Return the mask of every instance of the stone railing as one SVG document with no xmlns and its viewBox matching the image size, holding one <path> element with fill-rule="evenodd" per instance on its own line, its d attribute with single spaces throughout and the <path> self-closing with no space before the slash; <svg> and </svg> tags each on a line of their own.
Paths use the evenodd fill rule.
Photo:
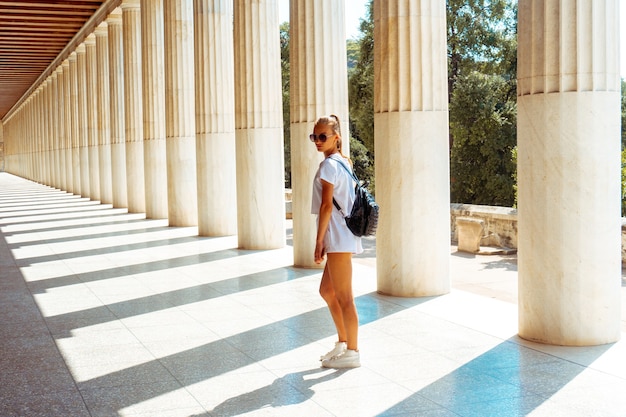
<svg viewBox="0 0 626 417">
<path fill-rule="evenodd" d="M 517 249 L 517 213 L 516 209 L 505 207 L 477 205 L 463 204 L 451 204 L 451 213 L 450 217 L 451 233 L 451 241 L 456 243 L 458 242 L 457 217 L 476 219 L 482 221 L 483 227 L 483 236 L 479 244 L 486 246 L 511 249 Z"/>
<path fill-rule="evenodd" d="M 482 221 L 484 232 L 480 244 L 486 246 L 501 248 L 517 249 L 517 213 L 516 209 L 506 207 L 488 206 L 464 204 L 451 204 L 451 242 L 458 243 L 457 224 L 456 217 L 475 219 Z M 626 218 L 622 218 L 621 235 L 621 245 L 622 263 L 626 265 Z"/>
</svg>

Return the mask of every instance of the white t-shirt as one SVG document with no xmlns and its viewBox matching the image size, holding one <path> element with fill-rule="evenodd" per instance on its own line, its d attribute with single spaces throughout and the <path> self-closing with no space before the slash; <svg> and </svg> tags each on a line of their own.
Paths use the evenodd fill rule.
<svg viewBox="0 0 626 417">
<path fill-rule="evenodd" d="M 351 171 L 352 171 L 348 160 L 337 153 L 336 153 L 325 159 L 320 164 L 313 183 L 312 203 L 311 210 L 312 214 L 317 214 L 319 223 L 319 212 L 322 200 L 322 186 L 321 179 L 333 185 L 333 196 L 346 215 L 349 215 L 355 198 L 355 183 L 353 177 L 339 164 L 343 164 Z M 355 236 L 347 227 L 343 214 L 333 205 L 329 224 L 324 241 L 327 253 L 340 252 L 346 252 L 356 254 L 362 253 L 363 250 L 360 237 Z"/>
</svg>

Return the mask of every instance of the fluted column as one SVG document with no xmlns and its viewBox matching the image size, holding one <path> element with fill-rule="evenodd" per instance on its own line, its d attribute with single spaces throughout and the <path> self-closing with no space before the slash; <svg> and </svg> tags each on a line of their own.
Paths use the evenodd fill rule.
<svg viewBox="0 0 626 417">
<path fill-rule="evenodd" d="M 283 137 L 279 27 L 277 2 L 272 0 L 260 0 L 253 3 L 245 0 L 235 0 L 234 23 L 235 67 L 235 87 L 238 213 L 238 239 L 240 249 L 267 249 L 284 247 L 285 242 L 285 214 Z"/>
<path fill-rule="evenodd" d="M 231 0 L 194 0 L 195 20 L 196 125 L 196 141 L 198 176 L 198 226 L 199 234 L 205 236 L 215 236 L 234 235 L 237 231 L 236 156 L 235 146 L 233 34 L 232 29 L 233 9 Z"/>
<path fill-rule="evenodd" d="M 87 126 L 89 153 L 88 160 L 89 160 L 90 190 L 89 196 L 91 200 L 100 200 L 100 173 L 99 164 L 98 131 L 98 87 L 96 45 L 95 34 L 91 34 L 85 39 L 86 53 L 86 96 L 87 118 Z"/>
<path fill-rule="evenodd" d="M 168 201 L 168 216 L 170 226 L 196 226 L 198 217 L 197 208 L 197 187 L 195 134 L 194 51 L 194 29 L 192 0 L 166 0 L 164 14 L 165 32 L 166 127 L 167 147 Z"/>
<path fill-rule="evenodd" d="M 124 62 L 125 118 L 126 148 L 126 168 L 128 193 L 128 204 L 129 212 L 141 213 L 145 212 L 144 152 L 143 147 L 142 75 L 141 34 L 140 0 L 123 0 L 122 4 L 123 18 Z"/>
<path fill-rule="evenodd" d="M 72 151 L 73 131 L 71 101 L 71 88 L 70 65 L 69 58 L 63 62 L 63 92 L 64 96 L 63 105 L 63 112 L 64 116 L 63 120 L 64 130 L 64 159 L 65 175 L 64 190 L 70 193 L 74 193 L 73 174 L 73 155 Z"/>
<path fill-rule="evenodd" d="M 409 297 L 445 294 L 450 291 L 449 261 L 450 241 L 450 216 L 446 33 L 446 5 L 444 0 L 408 0 L 388 1 L 374 0 L 375 139 L 376 173 L 376 198 L 381 208 L 377 237 L 377 266 L 378 290 L 384 294 Z"/>
<path fill-rule="evenodd" d="M 41 108 L 40 104 L 41 94 L 41 85 L 32 94 L 34 104 L 33 113 L 33 121 L 35 133 L 33 137 L 33 156 L 32 160 L 34 177 L 37 182 L 41 183 L 41 175 L 42 169 L 40 157 L 41 155 L 41 145 L 42 137 L 41 126 L 42 122 L 41 117 Z"/>
<path fill-rule="evenodd" d="M 88 122 L 87 115 L 87 105 L 86 60 L 86 48 L 84 42 L 76 49 L 77 57 L 77 91 L 78 95 L 77 100 L 78 105 L 77 109 L 78 131 L 78 137 L 80 161 L 80 195 L 84 197 L 89 197 L 90 193 L 89 164 Z"/>
<path fill-rule="evenodd" d="M 109 60 L 110 119 L 111 141 L 112 188 L 113 207 L 128 207 L 126 168 L 125 119 L 124 92 L 124 68 L 122 22 L 122 12 L 121 8 L 116 8 L 107 19 L 108 30 Z"/>
<path fill-rule="evenodd" d="M 166 145 L 165 124 L 165 93 L 163 0 L 141 0 L 140 10 L 141 16 L 142 40 L 142 92 L 143 114 L 144 171 L 146 202 L 146 218 L 168 218 Z"/>
<path fill-rule="evenodd" d="M 59 82 L 58 78 L 59 68 L 51 76 L 51 91 L 49 116 L 51 121 L 51 141 L 50 145 L 51 175 L 51 181 L 50 185 L 60 189 L 60 168 L 59 145 L 59 119 L 60 121 L 59 114 Z"/>
<path fill-rule="evenodd" d="M 50 147 L 52 139 L 52 121 L 50 117 L 51 96 L 52 78 L 49 76 L 44 83 L 43 96 L 43 106 L 42 113 L 45 120 L 45 127 L 43 147 L 43 155 L 44 173 L 43 173 L 46 185 L 51 185 L 52 181 L 52 169 Z"/>
<path fill-rule="evenodd" d="M 71 155 L 73 193 L 78 195 L 82 194 L 81 189 L 80 157 L 79 144 L 80 140 L 79 135 L 78 102 L 78 85 L 77 62 L 77 54 L 75 50 L 69 57 L 69 80 L 70 100 L 69 104 L 71 129 L 70 139 Z"/>
<path fill-rule="evenodd" d="M 519 333 L 521 337 L 539 342 L 560 345 L 594 345 L 614 342 L 620 338 L 620 282 L 621 268 L 620 245 L 620 87 L 619 64 L 619 0 L 596 1 L 588 0 L 535 1 L 519 0 L 518 95 L 518 217 Z"/>
<path fill-rule="evenodd" d="M 57 70 L 58 93 L 57 97 L 58 113 L 58 123 L 57 127 L 58 137 L 58 159 L 57 163 L 59 164 L 59 182 L 57 187 L 61 190 L 68 191 L 66 180 L 67 180 L 66 160 L 67 140 L 66 108 L 65 103 L 66 99 L 65 90 L 67 86 L 65 80 L 65 75 L 66 71 L 62 63 Z"/>
<path fill-rule="evenodd" d="M 97 116 L 98 128 L 98 148 L 100 179 L 100 202 L 106 204 L 112 204 L 113 200 L 112 193 L 111 139 L 110 134 L 110 102 L 109 79 L 108 40 L 108 30 L 106 21 L 100 24 L 95 30 L 96 38 L 97 74 L 98 105 L 97 108 L 98 112 Z"/>
<path fill-rule="evenodd" d="M 308 135 L 312 132 L 315 120 L 322 115 L 337 114 L 342 124 L 342 150 L 344 154 L 349 155 L 347 70 L 345 40 L 345 0 L 290 0 L 290 87 L 291 165 L 294 265 L 305 267 L 319 267 L 314 261 L 314 252 L 317 229 L 315 216 L 311 214 L 312 184 L 314 176 L 323 157 L 308 139 Z M 319 30 L 319 23 L 322 19 L 325 23 L 325 30 Z"/>
</svg>

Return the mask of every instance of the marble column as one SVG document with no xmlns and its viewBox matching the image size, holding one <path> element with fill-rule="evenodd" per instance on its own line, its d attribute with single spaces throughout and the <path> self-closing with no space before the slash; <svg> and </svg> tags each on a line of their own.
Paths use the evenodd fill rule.
<svg viewBox="0 0 626 417">
<path fill-rule="evenodd" d="M 261 0 L 257 1 L 235 0 L 234 20 L 235 70 L 235 103 L 238 211 L 238 242 L 241 249 L 266 249 L 279 248 L 285 246 L 285 210 L 283 134 L 279 27 L 277 2 L 273 0 Z"/>
<path fill-rule="evenodd" d="M 314 262 L 314 252 L 317 228 L 315 215 L 311 214 L 312 185 L 314 176 L 323 157 L 307 137 L 312 131 L 317 118 L 324 115 L 335 114 L 340 118 L 343 142 L 342 151 L 345 155 L 349 155 L 348 100 L 345 30 L 345 0 L 291 0 L 290 5 L 290 97 L 291 161 L 293 230 L 294 265 L 304 267 L 321 267 Z M 322 18 L 326 22 L 324 31 L 319 30 L 319 22 Z"/>
<path fill-rule="evenodd" d="M 106 20 L 95 29 L 96 39 L 97 73 L 97 92 L 98 104 L 97 108 L 98 138 L 98 148 L 100 179 L 100 201 L 104 204 L 113 204 L 112 187 L 111 146 L 110 127 L 110 101 L 109 78 L 108 41 L 108 30 Z"/>
<path fill-rule="evenodd" d="M 568 0 L 543 2 L 519 0 L 518 79 L 518 235 L 519 335 L 526 339 L 547 344 L 581 346 L 604 344 L 617 341 L 620 337 L 621 238 L 620 197 L 620 86 L 619 63 L 619 1 Z"/>
<path fill-rule="evenodd" d="M 80 172 L 81 196 L 85 197 L 89 197 L 90 193 L 89 164 L 89 153 L 87 111 L 87 94 L 86 71 L 86 48 L 84 43 L 77 48 L 77 80 L 78 102 L 77 114 L 78 124 L 79 156 L 80 154 Z"/>
<path fill-rule="evenodd" d="M 79 136 L 78 113 L 78 85 L 77 62 L 77 54 L 75 50 L 69 57 L 69 72 L 70 100 L 69 107 L 71 118 L 71 133 L 70 138 L 71 156 L 73 193 L 79 195 L 81 194 L 81 182 L 80 161 L 79 144 L 80 140 Z"/>
<path fill-rule="evenodd" d="M 70 193 L 74 193 L 73 178 L 73 155 L 72 151 L 73 133 L 71 99 L 71 88 L 70 65 L 69 58 L 63 62 L 63 87 L 64 99 L 63 103 L 64 109 L 63 108 L 64 117 L 63 121 L 64 129 L 64 152 L 65 156 L 64 160 L 65 176 L 64 190 Z"/>
<path fill-rule="evenodd" d="M 41 179 L 40 175 L 41 169 L 41 165 L 39 160 L 41 139 L 40 101 L 40 95 L 41 87 L 39 87 L 31 94 L 32 100 L 32 107 L 31 114 L 32 112 L 33 135 L 31 136 L 32 146 L 31 144 L 32 151 L 31 164 L 32 176 L 36 182 L 41 183 Z"/>
<path fill-rule="evenodd" d="M 450 213 L 446 35 L 446 6 L 444 0 L 400 0 L 391 2 L 374 0 L 374 51 L 375 97 L 374 103 L 376 174 L 376 199 L 381 208 L 377 237 L 377 266 L 378 290 L 384 294 L 407 297 L 433 296 L 448 293 L 450 289 L 449 259 L 450 251 Z"/>
<path fill-rule="evenodd" d="M 57 163 L 59 164 L 59 181 L 57 187 L 61 190 L 68 191 L 66 180 L 67 180 L 66 160 L 67 138 L 66 109 L 65 103 L 66 99 L 65 91 L 66 87 L 65 76 L 66 71 L 62 63 L 57 69 L 58 95 L 57 94 L 58 118 L 57 130 L 58 136 L 58 159 Z"/>
<path fill-rule="evenodd" d="M 144 171 L 146 203 L 146 217 L 153 219 L 168 218 L 166 145 L 165 124 L 165 85 L 164 62 L 164 33 L 163 0 L 142 0 L 140 5 L 142 36 L 142 87 L 143 119 Z"/>
<path fill-rule="evenodd" d="M 124 68 L 122 22 L 122 12 L 121 8 L 115 8 L 107 18 L 108 32 L 109 61 L 110 121 L 111 141 L 112 189 L 113 207 L 128 207 L 126 167 L 125 122 L 124 89 Z"/>
<path fill-rule="evenodd" d="M 86 53 L 86 96 L 87 118 L 87 126 L 89 153 L 88 157 L 89 163 L 89 168 L 90 192 L 89 196 L 91 200 L 100 200 L 100 173 L 99 164 L 98 131 L 98 87 L 96 45 L 96 39 L 95 34 L 91 34 L 85 39 Z"/>
<path fill-rule="evenodd" d="M 123 0 L 122 4 L 123 20 L 124 61 L 125 121 L 126 147 L 126 170 L 128 193 L 128 212 L 141 213 L 145 212 L 146 201 L 144 175 L 143 124 L 142 89 L 141 31 L 140 0 Z"/>
<path fill-rule="evenodd" d="M 51 185 L 51 170 L 52 168 L 50 154 L 50 145 L 52 138 L 52 121 L 50 117 L 51 93 L 51 77 L 48 77 L 44 83 L 43 94 L 42 98 L 43 102 L 42 112 L 42 116 L 45 120 L 44 140 L 42 144 L 42 161 L 44 168 L 43 176 L 44 178 L 44 184 Z"/>
<path fill-rule="evenodd" d="M 237 233 L 236 156 L 235 143 L 233 34 L 232 29 L 233 9 L 231 0 L 194 0 L 196 99 L 196 140 L 198 187 L 198 231 L 201 236 L 218 236 L 233 235 Z"/>
<path fill-rule="evenodd" d="M 50 185 L 55 188 L 60 188 L 60 168 L 59 145 L 59 99 L 59 85 L 58 74 L 59 70 L 58 69 L 51 74 L 51 86 L 50 109 L 49 115 L 51 122 L 51 141 L 50 145 L 51 177 Z"/>
<path fill-rule="evenodd" d="M 196 226 L 198 217 L 195 130 L 194 37 L 193 4 L 191 0 L 166 0 L 164 9 L 165 41 L 166 142 L 168 185 L 168 216 L 170 226 Z"/>
</svg>

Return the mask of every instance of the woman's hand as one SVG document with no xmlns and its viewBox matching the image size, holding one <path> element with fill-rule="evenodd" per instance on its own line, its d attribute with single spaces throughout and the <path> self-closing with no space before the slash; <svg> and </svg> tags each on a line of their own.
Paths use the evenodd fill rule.
<svg viewBox="0 0 626 417">
<path fill-rule="evenodd" d="M 321 242 L 316 242 L 316 244 L 314 256 L 314 260 L 316 264 L 319 264 L 323 262 L 326 251 L 323 241 Z"/>
</svg>

